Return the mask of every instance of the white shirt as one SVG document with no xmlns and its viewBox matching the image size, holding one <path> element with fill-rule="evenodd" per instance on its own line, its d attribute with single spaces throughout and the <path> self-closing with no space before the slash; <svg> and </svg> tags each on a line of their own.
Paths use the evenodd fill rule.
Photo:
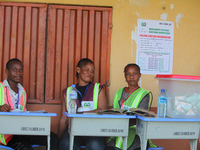
<svg viewBox="0 0 200 150">
<path fill-rule="evenodd" d="M 19 82 L 17 86 L 18 88 L 18 93 L 15 93 L 10 87 L 9 83 L 8 83 L 7 79 L 3 81 L 3 87 L 7 87 L 10 93 L 13 105 L 14 105 L 14 109 L 16 109 L 18 101 L 18 95 L 19 93 L 19 99 L 21 97 L 24 91 L 24 89 L 20 83 Z M 8 93 L 5 93 L 6 97 L 7 95 L 6 94 Z"/>
</svg>

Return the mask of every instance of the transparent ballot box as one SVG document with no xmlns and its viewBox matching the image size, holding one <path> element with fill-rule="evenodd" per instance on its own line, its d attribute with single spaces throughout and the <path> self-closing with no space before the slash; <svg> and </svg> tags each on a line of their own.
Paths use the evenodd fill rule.
<svg viewBox="0 0 200 150">
<path fill-rule="evenodd" d="M 176 118 L 200 118 L 200 76 L 196 76 L 176 75 L 162 75 L 158 75 L 154 78 L 159 80 L 159 92 L 161 89 L 165 89 L 167 93 L 167 117 Z"/>
</svg>

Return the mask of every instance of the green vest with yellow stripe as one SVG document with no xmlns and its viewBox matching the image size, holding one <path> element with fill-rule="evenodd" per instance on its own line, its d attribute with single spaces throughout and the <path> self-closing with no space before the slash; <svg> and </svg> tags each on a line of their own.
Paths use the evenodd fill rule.
<svg viewBox="0 0 200 150">
<path fill-rule="evenodd" d="M 139 88 L 133 92 L 124 103 L 123 107 L 124 111 L 125 109 L 134 108 L 138 108 L 140 103 L 147 94 L 149 94 L 149 101 L 148 108 L 149 110 L 152 102 L 152 95 L 150 91 L 145 90 L 141 88 Z M 136 127 L 132 126 L 130 126 L 129 129 L 127 145 L 128 149 L 129 148 L 133 142 L 135 138 L 136 131 Z M 113 104 L 113 108 L 121 108 L 119 101 L 121 100 L 124 89 L 125 88 L 120 88 L 115 95 L 114 101 Z M 116 142 L 115 147 L 118 147 L 119 149 L 123 149 L 123 141 L 122 137 L 116 137 Z M 151 140 L 150 143 L 151 147 L 156 147 L 158 146 L 151 145 Z"/>
</svg>

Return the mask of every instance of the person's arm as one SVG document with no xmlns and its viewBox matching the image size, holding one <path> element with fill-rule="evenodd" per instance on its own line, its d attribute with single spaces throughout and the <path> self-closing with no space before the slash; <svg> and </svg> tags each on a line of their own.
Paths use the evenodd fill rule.
<svg viewBox="0 0 200 150">
<path fill-rule="evenodd" d="M 65 103 L 63 98 L 62 97 L 62 101 L 61 116 L 59 126 L 59 128 L 58 135 L 60 139 L 62 139 L 63 134 L 68 124 L 68 118 L 62 113 L 65 112 Z"/>
<path fill-rule="evenodd" d="M 3 112 L 10 112 L 12 110 L 11 107 L 6 104 L 0 106 L 0 111 Z"/>
<path fill-rule="evenodd" d="M 98 101 L 97 111 L 98 110 L 102 110 L 107 109 L 107 101 L 104 88 L 103 87 L 99 94 Z"/>
</svg>

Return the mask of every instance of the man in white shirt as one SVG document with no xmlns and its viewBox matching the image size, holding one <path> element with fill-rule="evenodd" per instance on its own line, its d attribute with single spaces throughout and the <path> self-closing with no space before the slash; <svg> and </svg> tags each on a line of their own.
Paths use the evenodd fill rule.
<svg viewBox="0 0 200 150">
<path fill-rule="evenodd" d="M 6 65 L 6 69 L 5 71 L 7 75 L 7 80 L 6 78 L 3 82 L 4 93 L 4 103 L 5 104 L 1 103 L 0 104 L 4 104 L 0 106 L 0 111 L 8 112 L 8 111 L 16 109 L 23 109 L 21 105 L 24 105 L 24 109 L 26 107 L 26 103 L 27 99 L 25 90 L 21 85 L 20 83 L 23 75 L 23 66 L 22 62 L 18 59 L 14 58 L 14 59 L 9 60 Z M 25 94 L 23 98 L 25 98 L 25 101 L 20 103 L 19 105 L 20 100 L 21 99 L 23 94 Z M 3 98 L 3 97 L 1 97 L 1 102 Z"/>
<path fill-rule="evenodd" d="M 27 95 L 25 90 L 20 83 L 23 75 L 23 65 L 21 61 L 18 59 L 14 58 L 10 60 L 9 60 L 6 65 L 6 69 L 7 79 L 0 83 L 0 96 L 1 94 L 0 101 L 0 111 L 5 112 L 10 112 L 11 110 L 15 110 L 17 109 L 21 111 L 26 111 L 26 109 Z M 12 135 L 0 135 L 0 143 L 8 146 L 11 147 L 16 150 L 32 150 L 34 149 L 30 146 L 34 144 L 41 145 L 47 145 L 47 137 L 45 136 L 38 136 Z M 59 141 L 60 141 L 58 136 L 52 132 L 51 133 L 51 141 L 50 149 L 53 150 L 57 150 L 59 146 Z M 14 121 L 13 124 L 14 126 Z"/>
</svg>

